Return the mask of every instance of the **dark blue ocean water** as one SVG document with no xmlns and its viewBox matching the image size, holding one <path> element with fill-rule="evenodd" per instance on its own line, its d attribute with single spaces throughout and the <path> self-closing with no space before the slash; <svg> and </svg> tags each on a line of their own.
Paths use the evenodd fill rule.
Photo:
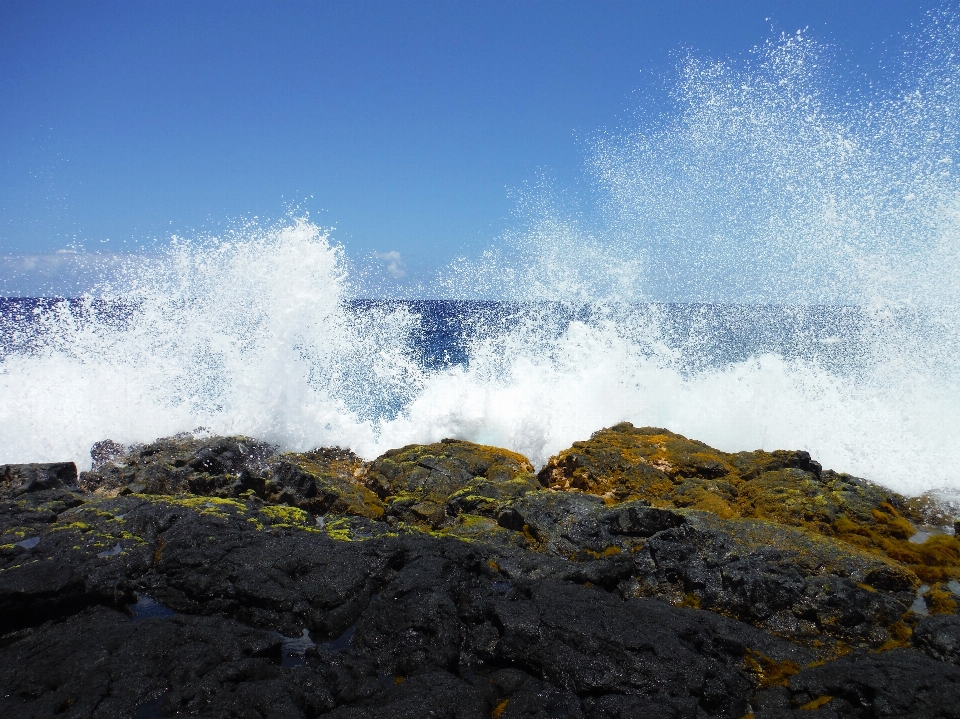
<svg viewBox="0 0 960 719">
<path fill-rule="evenodd" d="M 791 359 L 804 358 L 828 367 L 839 367 L 854 361 L 863 344 L 863 332 L 868 318 L 854 306 L 790 306 L 730 304 L 683 304 L 585 305 L 480 301 L 357 299 L 349 303 L 347 310 L 359 315 L 374 309 L 405 308 L 418 318 L 410 337 L 414 355 L 425 370 L 468 364 L 470 342 L 477 337 L 497 336 L 508 331 L 519 322 L 533 317 L 548 334 L 558 336 L 573 322 L 591 323 L 606 322 L 657 328 L 657 338 L 680 353 L 682 365 L 692 370 L 742 361 L 752 356 L 775 354 Z M 82 319 L 84 300 L 55 298 L 0 298 L 0 351 L 6 353 L 36 350 L 32 340 L 43 316 L 60 311 Z M 136 305 L 117 302 L 92 301 L 99 321 L 108 321 L 119 330 L 136 315 Z"/>
</svg>

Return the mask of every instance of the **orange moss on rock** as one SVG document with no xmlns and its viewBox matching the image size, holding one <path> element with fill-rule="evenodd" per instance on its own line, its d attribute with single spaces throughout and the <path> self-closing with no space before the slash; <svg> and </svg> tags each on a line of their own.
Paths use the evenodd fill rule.
<svg viewBox="0 0 960 719">
<path fill-rule="evenodd" d="M 384 514 L 384 507 L 378 496 L 362 484 L 357 477 L 362 468 L 362 461 L 350 451 L 333 449 L 322 449 L 309 452 L 283 454 L 274 475 L 283 481 L 279 484 L 268 482 L 266 486 L 268 500 L 299 506 L 315 514 L 327 514 L 350 515 L 378 519 Z M 310 497 L 296 500 L 296 490 L 302 486 Z"/>
<path fill-rule="evenodd" d="M 910 499 L 865 480 L 823 469 L 806 451 L 762 451 L 727 453 L 661 428 L 637 428 L 626 422 L 596 432 L 589 441 L 578 442 L 550 459 L 538 475 L 542 484 L 555 490 L 593 494 L 618 501 L 643 500 L 656 507 L 709 511 L 721 519 L 748 518 L 761 519 L 804 529 L 892 559 L 930 584 L 960 577 L 960 542 L 955 536 L 937 535 L 920 544 L 908 541 L 916 532 L 915 525 L 933 510 L 927 500 Z M 881 573 L 871 585 L 884 590 L 885 577 Z"/>
<path fill-rule="evenodd" d="M 446 525 L 459 514 L 495 515 L 501 504 L 539 487 L 533 472 L 533 466 L 526 457 L 508 450 L 460 440 L 445 439 L 440 442 L 428 445 L 410 445 L 389 451 L 374 461 L 362 471 L 364 484 L 385 503 L 387 520 L 405 521 L 436 529 Z"/>
<path fill-rule="evenodd" d="M 929 592 L 924 595 L 924 599 L 930 614 L 952 614 L 956 613 L 958 604 L 957 605 L 956 596 L 952 592 L 938 585 L 932 588 Z"/>
<path fill-rule="evenodd" d="M 790 659 L 780 662 L 748 649 L 745 655 L 744 660 L 748 668 L 756 677 L 758 689 L 766 689 L 777 686 L 787 686 L 790 677 L 798 673 L 802 668 Z"/>
<path fill-rule="evenodd" d="M 807 711 L 812 711 L 818 709 L 828 703 L 834 698 L 830 695 L 824 695 L 800 706 L 799 709 Z"/>
</svg>

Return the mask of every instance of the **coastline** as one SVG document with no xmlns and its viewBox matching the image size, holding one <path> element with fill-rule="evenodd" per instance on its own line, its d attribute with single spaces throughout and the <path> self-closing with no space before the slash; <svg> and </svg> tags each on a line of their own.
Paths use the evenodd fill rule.
<svg viewBox="0 0 960 719">
<path fill-rule="evenodd" d="M 179 436 L 129 448 L 104 440 L 93 447 L 93 470 L 77 474 L 75 464 L 7 465 L 0 470 L 3 518 L 0 552 L 0 679 L 3 716 L 206 716 L 450 716 L 717 717 L 948 716 L 960 692 L 960 619 L 956 614 L 960 551 L 949 510 L 928 497 L 909 498 L 850 475 L 826 470 L 803 451 L 725 453 L 668 431 L 620 423 L 553 456 L 538 473 L 522 454 L 458 440 L 393 449 L 369 463 L 338 447 L 289 454 L 251 438 Z"/>
</svg>

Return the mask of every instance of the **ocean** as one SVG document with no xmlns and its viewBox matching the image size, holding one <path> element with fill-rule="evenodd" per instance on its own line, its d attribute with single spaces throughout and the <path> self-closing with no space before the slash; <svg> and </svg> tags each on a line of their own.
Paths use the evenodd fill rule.
<svg viewBox="0 0 960 719">
<path fill-rule="evenodd" d="M 552 454 L 621 419 L 670 429 L 728 450 L 805 448 L 827 466 L 871 478 L 910 493 L 957 485 L 948 457 L 955 451 L 956 394 L 935 394 L 916 377 L 893 383 L 873 335 L 884 328 L 875 317 L 857 307 L 699 304 L 580 304 L 474 301 L 322 300 L 331 289 L 302 278 L 259 286 L 210 283 L 201 294 L 195 277 L 190 297 L 165 291 L 135 301 L 6 299 L 2 302 L 4 420 L 0 434 L 1 462 L 72 460 L 88 467 L 90 445 L 104 438 L 129 444 L 183 432 L 251 435 L 292 450 L 340 444 L 370 459 L 391 447 L 455 437 L 511 448 L 542 464 Z M 300 254 L 334 252 L 320 235 L 297 238 Z"/>
<path fill-rule="evenodd" d="M 588 212 L 544 181 L 522 191 L 516 216 L 483 254 L 458 259 L 417 291 L 418 301 L 363 285 L 341 244 L 307 217 L 289 217 L 272 224 L 250 222 L 219 237 L 173 238 L 160 252 L 126 259 L 82 297 L 70 300 L 9 298 L 0 302 L 0 463 L 71 460 L 88 467 L 90 445 L 106 438 L 129 445 L 183 432 L 251 435 L 293 451 L 338 444 L 371 459 L 391 447 L 455 437 L 516 450 L 539 465 L 570 444 L 619 421 L 664 427 L 724 450 L 805 449 L 825 466 L 876 481 L 906 494 L 960 491 L 960 182 L 956 167 L 960 120 L 960 73 L 954 20 L 934 16 L 888 87 L 840 94 L 830 73 L 829 51 L 801 34 L 775 39 L 741 62 L 686 59 L 670 83 L 667 104 L 638 114 L 629 127 L 595 133 L 584 146 Z"/>
</svg>

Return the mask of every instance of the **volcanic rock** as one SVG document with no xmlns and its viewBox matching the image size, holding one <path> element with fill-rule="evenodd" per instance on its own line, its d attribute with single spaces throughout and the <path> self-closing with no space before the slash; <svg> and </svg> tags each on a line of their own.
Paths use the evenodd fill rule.
<svg viewBox="0 0 960 719">
<path fill-rule="evenodd" d="M 389 451 L 372 463 L 366 471 L 365 484 L 387 503 L 386 517 L 388 521 L 404 521 L 438 528 L 448 523 L 448 517 L 464 512 L 495 517 L 501 502 L 519 496 L 539 486 L 532 473 L 534 468 L 526 458 L 510 451 L 456 440 L 446 440 L 431 445 L 413 445 Z"/>
<path fill-rule="evenodd" d="M 0 465 L 0 496 L 16 496 L 27 493 L 50 489 L 68 487 L 75 487 L 77 483 L 77 469 L 75 463 L 70 462 L 63 463 Z"/>
<path fill-rule="evenodd" d="M 595 433 L 589 441 L 579 442 L 550 459 L 538 475 L 542 483 L 554 489 L 594 494 L 618 501 L 641 499 L 657 507 L 704 510 L 722 519 L 757 518 L 799 528 L 890 558 L 930 584 L 944 581 L 960 573 L 960 544 L 954 536 L 942 532 L 921 543 L 909 542 L 932 509 L 922 498 L 909 499 L 869 481 L 821 468 L 805 451 L 790 451 L 725 453 L 661 428 L 637 428 L 626 422 Z M 902 577 L 892 581 L 902 585 Z"/>
<path fill-rule="evenodd" d="M 939 615 L 925 617 L 919 621 L 913 633 L 913 644 L 933 658 L 960 665 L 960 616 L 954 615 Z"/>
<path fill-rule="evenodd" d="M 232 498 L 250 494 L 270 503 L 299 507 L 317 514 L 329 512 L 378 518 L 384 513 L 377 497 L 358 482 L 355 476 L 361 468 L 361 460 L 352 452 L 338 448 L 321 448 L 305 453 L 278 453 L 274 446 L 242 436 L 194 439 L 191 435 L 158 440 L 151 444 L 126 448 L 108 440 L 96 444 L 92 450 L 93 470 L 81 474 L 80 481 L 85 490 L 101 494 L 193 495 Z"/>
<path fill-rule="evenodd" d="M 664 430 L 620 424 L 553 457 L 537 476 L 527 459 L 506 450 L 453 440 L 392 450 L 369 464 L 338 447 L 291 454 L 246 437 L 177 437 L 129 448 L 99 442 L 92 469 L 74 482 L 65 465 L 14 465 L 3 468 L 0 498 L 0 713 L 5 717 L 423 717 L 690 717 L 956 717 L 960 703 L 960 629 L 950 582 L 960 575 L 955 538 L 947 533 L 912 542 L 914 526 L 932 515 L 931 508 L 859 479 L 824 470 L 804 452 L 723 453 Z"/>
</svg>

